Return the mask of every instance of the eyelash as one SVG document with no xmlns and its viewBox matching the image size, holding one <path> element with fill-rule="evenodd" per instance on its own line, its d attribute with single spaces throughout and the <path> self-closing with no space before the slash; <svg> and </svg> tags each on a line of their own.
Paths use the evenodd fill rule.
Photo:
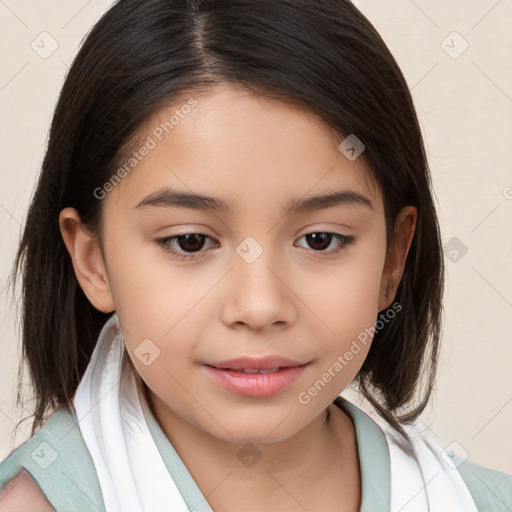
<svg viewBox="0 0 512 512">
<path fill-rule="evenodd" d="M 178 257 L 182 261 L 195 259 L 199 258 L 193 255 L 206 251 L 198 251 L 194 253 L 181 253 L 171 248 L 172 241 L 181 238 L 183 238 L 188 235 L 199 235 L 213 240 L 213 238 L 203 233 L 194 232 L 171 236 L 154 240 L 164 251 Z M 318 251 L 312 250 L 312 251 L 321 255 L 316 257 L 323 257 L 324 254 L 329 255 L 337 254 L 348 249 L 355 241 L 355 237 L 332 232 L 320 231 L 316 231 L 305 234 L 299 238 L 302 238 L 312 234 L 322 234 L 333 235 L 334 238 L 338 240 L 340 244 L 336 249 L 332 249 L 328 251 Z"/>
</svg>

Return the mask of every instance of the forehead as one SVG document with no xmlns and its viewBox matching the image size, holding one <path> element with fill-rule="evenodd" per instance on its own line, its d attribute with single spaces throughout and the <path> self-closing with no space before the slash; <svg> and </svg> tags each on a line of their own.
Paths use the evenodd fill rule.
<svg viewBox="0 0 512 512">
<path fill-rule="evenodd" d="M 345 190 L 370 198 L 377 211 L 382 206 L 381 195 L 373 180 L 362 156 L 352 161 L 338 147 L 345 137 L 337 133 L 317 116 L 298 105 L 260 96 L 230 85 L 223 85 L 206 92 L 185 94 L 149 117 L 132 140 L 117 167 L 117 171 L 123 169 L 122 177 L 107 195 L 107 202 L 117 206 L 135 208 L 142 198 L 166 186 L 190 194 L 216 197 L 222 200 L 225 213 L 240 213 L 242 207 L 276 208 L 293 210 L 293 198 L 312 196 L 324 191 Z"/>
</svg>

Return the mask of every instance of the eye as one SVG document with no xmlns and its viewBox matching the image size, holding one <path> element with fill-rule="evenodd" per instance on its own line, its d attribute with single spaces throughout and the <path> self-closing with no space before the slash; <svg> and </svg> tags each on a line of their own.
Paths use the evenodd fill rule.
<svg viewBox="0 0 512 512">
<path fill-rule="evenodd" d="M 182 260 L 188 260 L 195 257 L 191 254 L 199 251 L 204 247 L 206 239 L 213 240 L 212 238 L 207 235 L 200 233 L 186 233 L 188 234 L 178 235 L 155 240 L 161 246 L 164 251 L 179 257 Z M 176 250 L 176 245 L 178 245 L 184 252 Z"/>
<path fill-rule="evenodd" d="M 308 244 L 315 252 L 319 252 L 322 254 L 334 254 L 342 251 L 348 249 L 348 247 L 354 243 L 356 237 L 343 235 L 338 233 L 326 232 L 315 232 L 304 235 L 300 238 L 305 238 Z M 325 249 L 333 246 L 335 247 L 328 250 Z"/>
</svg>

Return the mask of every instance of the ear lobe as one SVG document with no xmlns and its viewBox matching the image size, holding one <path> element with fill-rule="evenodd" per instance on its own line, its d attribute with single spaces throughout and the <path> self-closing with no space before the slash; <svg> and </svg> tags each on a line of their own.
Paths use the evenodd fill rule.
<svg viewBox="0 0 512 512">
<path fill-rule="evenodd" d="M 406 260 L 413 238 L 415 230 L 417 217 L 417 209 L 411 205 L 402 209 L 397 217 L 394 230 L 394 237 L 389 246 L 383 270 L 379 300 L 378 310 L 382 311 L 391 305 L 395 297 L 404 269 Z"/>
<path fill-rule="evenodd" d="M 59 214 L 59 225 L 64 242 L 72 260 L 75 275 L 81 287 L 88 299 L 95 308 L 102 312 L 107 313 L 114 311 L 115 307 L 101 248 L 95 236 L 89 232 L 81 222 L 78 212 L 73 208 L 66 208 Z"/>
</svg>

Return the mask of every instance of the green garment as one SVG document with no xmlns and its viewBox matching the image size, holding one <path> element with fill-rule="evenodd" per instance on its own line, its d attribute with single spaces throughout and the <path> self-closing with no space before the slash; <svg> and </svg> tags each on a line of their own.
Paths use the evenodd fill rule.
<svg viewBox="0 0 512 512">
<path fill-rule="evenodd" d="M 63 408 L 53 413 L 41 429 L 8 456 L 0 465 L 0 489 L 24 466 L 57 512 L 105 511 L 100 486 L 92 460 L 78 428 L 76 417 Z M 343 398 L 339 397 L 333 402 L 352 418 L 355 426 L 361 471 L 362 493 L 361 512 L 390 512 L 390 464 L 388 448 L 384 436 L 373 420 L 361 410 Z M 467 462 L 462 462 L 455 456 L 454 460 L 476 503 L 479 511 L 512 512 L 512 476 Z M 157 422 L 149 408 L 143 407 L 144 416 L 160 453 L 171 476 L 190 510 L 200 512 L 213 512 L 191 475 Z"/>
</svg>

